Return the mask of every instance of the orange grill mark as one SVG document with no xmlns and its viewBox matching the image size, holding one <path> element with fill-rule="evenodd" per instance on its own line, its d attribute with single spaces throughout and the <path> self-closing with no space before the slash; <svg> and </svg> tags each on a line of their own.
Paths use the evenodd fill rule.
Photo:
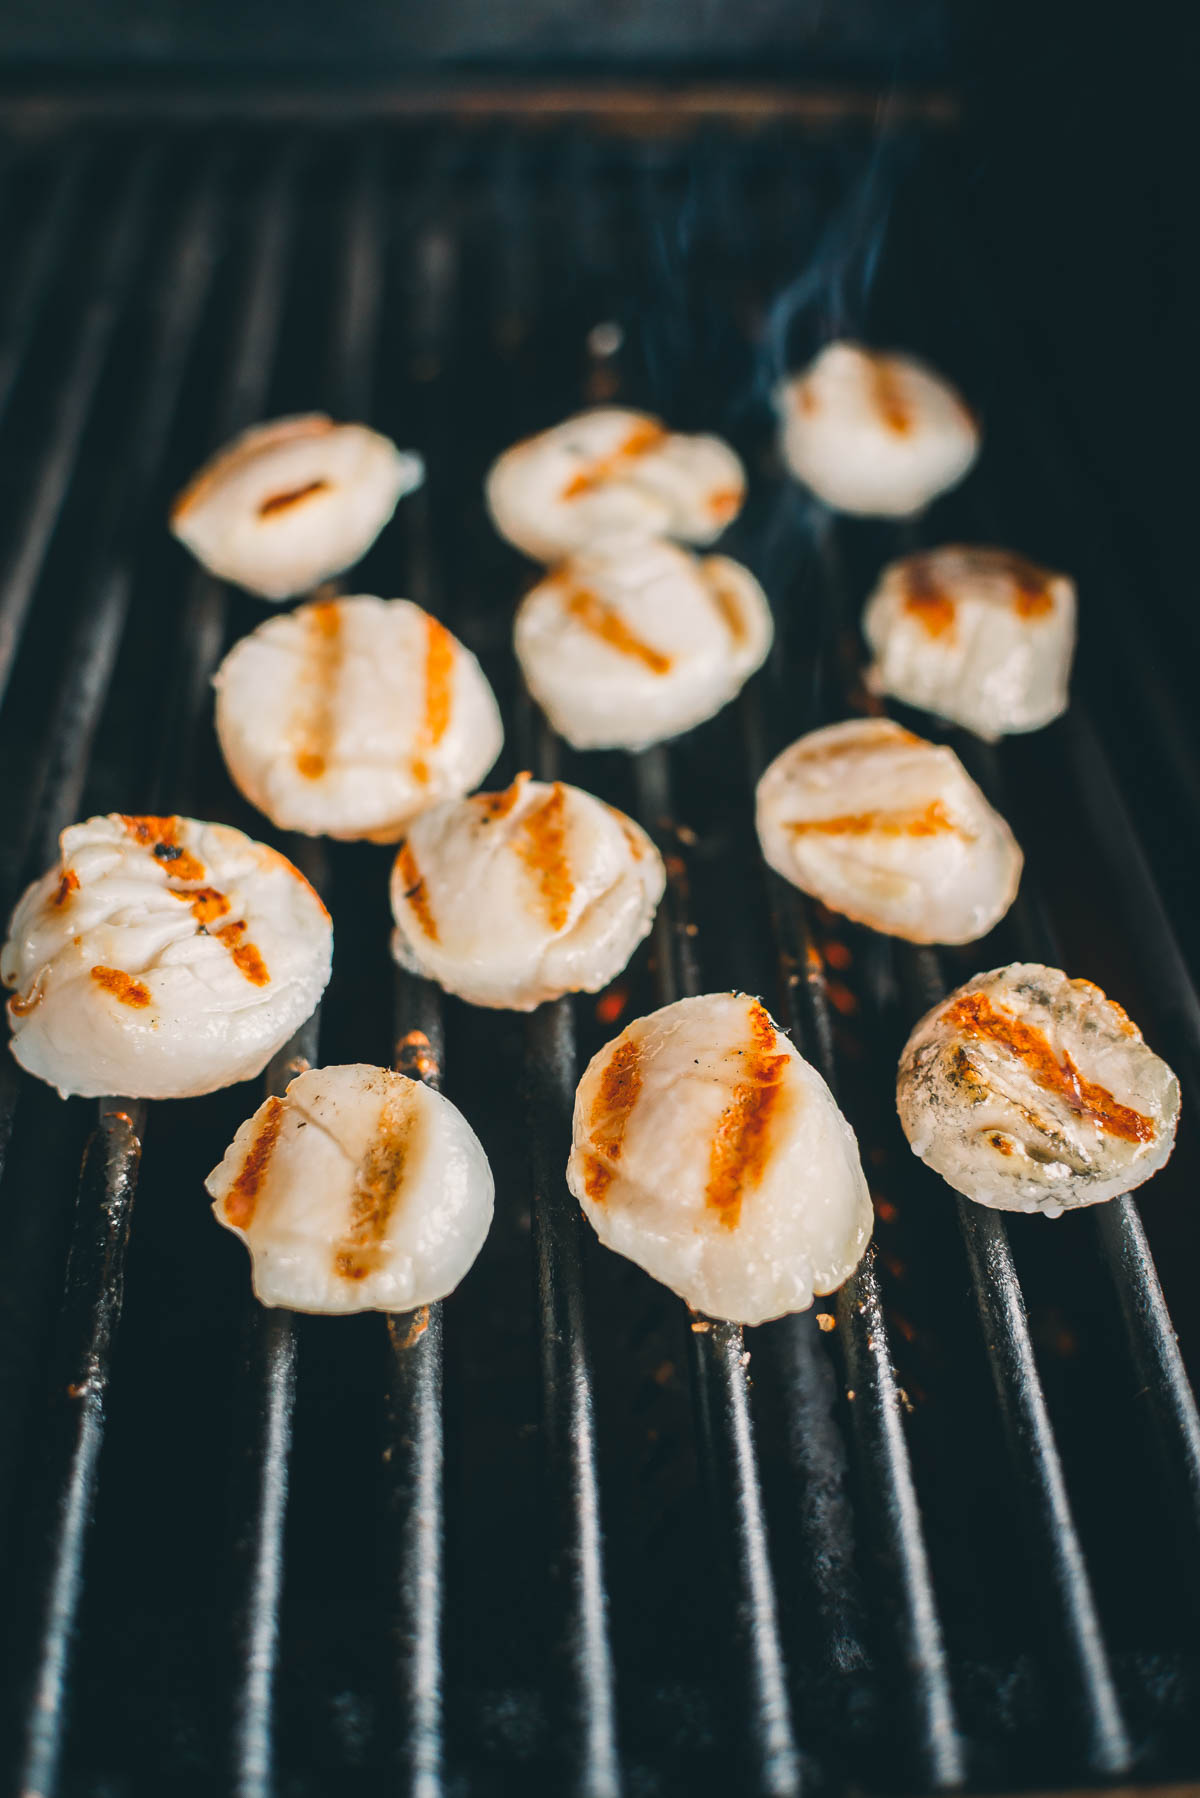
<svg viewBox="0 0 1200 1798">
<path fill-rule="evenodd" d="M 733 590 L 718 579 L 710 579 L 709 586 L 718 610 L 734 644 L 740 646 L 747 642 L 747 627 L 738 596 Z"/>
<path fill-rule="evenodd" d="M 323 414 L 312 414 L 257 427 L 246 432 L 229 448 L 220 452 L 201 468 L 173 502 L 170 514 L 172 522 L 178 520 L 222 480 L 266 451 L 299 438 L 323 436 L 339 428 Z"/>
<path fill-rule="evenodd" d="M 258 509 L 260 519 L 278 515 L 291 509 L 313 495 L 329 490 L 331 484 L 326 479 L 316 479 L 297 488 L 270 496 L 261 502 Z"/>
<path fill-rule="evenodd" d="M 1078 1114 L 1093 1121 L 1105 1133 L 1133 1143 L 1153 1141 L 1156 1133 L 1153 1121 L 1117 1101 L 1109 1090 L 1084 1078 L 1066 1051 L 1057 1057 L 1044 1033 L 992 1005 L 986 995 L 977 992 L 963 995 L 948 1008 L 944 1020 L 967 1035 L 987 1040 L 1009 1051 L 1024 1065 L 1040 1088 L 1061 1098 Z"/>
<path fill-rule="evenodd" d="M 750 1040 L 741 1057 L 740 1077 L 731 1101 L 720 1117 L 711 1147 L 705 1199 L 727 1229 L 737 1227 L 744 1194 L 761 1180 L 769 1157 L 771 1124 L 781 1100 L 787 1055 L 777 1053 L 775 1028 L 761 1003 L 753 1001 L 750 1013 Z"/>
<path fill-rule="evenodd" d="M 341 1278 L 357 1281 L 378 1270 L 383 1263 L 387 1230 L 410 1164 L 417 1121 L 416 1111 L 406 1093 L 389 1095 L 382 1107 L 375 1135 L 355 1176 L 349 1228 L 334 1250 L 334 1269 Z"/>
<path fill-rule="evenodd" d="M 228 949 L 235 964 L 246 980 L 257 986 L 264 986 L 269 983 L 270 975 L 257 947 L 253 943 L 241 941 L 248 926 L 244 920 L 236 920 L 213 933 Z"/>
<path fill-rule="evenodd" d="M 672 667 L 672 659 L 639 638 L 625 623 L 618 612 L 589 591 L 579 589 L 571 592 L 565 602 L 565 609 L 583 628 L 619 652 L 640 662 L 654 674 L 665 675 Z"/>
<path fill-rule="evenodd" d="M 412 763 L 414 776 L 423 784 L 430 777 L 425 754 L 439 743 L 447 730 L 451 717 L 456 643 L 452 635 L 434 618 L 428 616 L 425 664 L 425 708 L 417 753 Z"/>
<path fill-rule="evenodd" d="M 1014 1152 L 1011 1144 L 1006 1137 L 999 1133 L 993 1133 L 990 1138 L 991 1145 L 1000 1153 L 1006 1156 L 1011 1156 Z"/>
<path fill-rule="evenodd" d="M 169 889 L 176 897 L 189 906 L 198 925 L 205 927 L 228 913 L 230 906 L 228 899 L 215 888 L 206 887 L 192 890 Z"/>
<path fill-rule="evenodd" d="M 1015 610 L 1019 616 L 1028 618 L 1042 616 L 1053 610 L 1053 599 L 1045 584 L 1033 577 L 1025 580 L 1017 578 L 1017 592 L 1015 602 Z"/>
<path fill-rule="evenodd" d="M 526 785 L 532 777 L 527 770 L 518 774 L 510 786 L 501 792 L 476 795 L 474 802 L 482 813 L 485 821 L 500 820 L 507 816 L 516 806 Z"/>
<path fill-rule="evenodd" d="M 56 906 L 61 908 L 66 904 L 72 892 L 77 890 L 80 885 L 78 875 L 72 870 L 68 869 L 63 875 L 53 901 Z"/>
<path fill-rule="evenodd" d="M 176 816 L 166 817 L 121 815 L 121 822 L 128 833 L 136 842 L 145 847 L 162 863 L 172 877 L 184 881 L 203 881 L 206 871 L 204 865 L 178 842 L 180 819 Z"/>
<path fill-rule="evenodd" d="M 538 879 L 541 897 L 547 920 L 552 930 L 559 931 L 566 925 L 574 886 L 567 857 L 565 813 L 566 791 L 561 782 L 555 782 L 548 799 L 523 820 L 522 833 L 517 842 L 517 852 L 525 864 Z"/>
<path fill-rule="evenodd" d="M 299 744 L 295 757 L 296 770 L 306 779 L 317 780 L 325 774 L 334 738 L 336 721 L 334 700 L 344 652 L 340 608 L 334 600 L 309 607 L 304 614 L 307 634 L 303 680 L 303 688 L 307 702 L 300 719 L 297 734 Z"/>
<path fill-rule="evenodd" d="M 626 815 L 617 808 L 602 802 L 620 827 L 634 862 L 641 862 L 644 858 L 646 847 L 645 840 Z"/>
<path fill-rule="evenodd" d="M 945 833 L 965 834 L 946 810 L 941 801 L 933 800 L 921 811 L 871 811 L 858 814 L 847 814 L 823 819 L 790 821 L 787 827 L 796 836 L 814 833 L 833 835 L 861 836 L 868 835 L 927 837 Z"/>
<path fill-rule="evenodd" d="M 735 516 L 742 502 L 742 490 L 738 488 L 724 488 L 713 491 L 708 497 L 707 508 L 711 516 L 718 521 L 728 521 Z"/>
<path fill-rule="evenodd" d="M 575 498 L 592 490 L 603 482 L 620 474 L 623 464 L 633 461 L 659 446 L 665 441 L 668 434 L 657 421 L 645 420 L 634 427 L 620 446 L 608 455 L 596 458 L 588 467 L 575 475 L 563 490 L 563 497 L 567 499 Z"/>
<path fill-rule="evenodd" d="M 27 993 L 15 996 L 8 1001 L 9 1012 L 13 1017 L 22 1018 L 31 1014 L 43 1000 L 44 992 L 40 974 Z"/>
<path fill-rule="evenodd" d="M 429 1305 L 423 1305 L 412 1313 L 409 1327 L 402 1338 L 398 1338 L 398 1333 L 393 1330 L 393 1339 L 397 1348 L 403 1350 L 411 1348 L 428 1331 L 430 1318 Z"/>
<path fill-rule="evenodd" d="M 285 1109 L 284 1099 L 274 1096 L 267 1100 L 261 1125 L 225 1200 L 224 1209 L 227 1222 L 237 1228 L 246 1230 L 252 1222 L 271 1158 L 281 1130 Z"/>
<path fill-rule="evenodd" d="M 404 896 L 413 909 L 420 927 L 431 941 L 437 942 L 439 938 L 437 922 L 432 912 L 425 882 L 421 874 L 414 854 L 407 840 L 403 840 L 398 847 L 396 862 L 404 886 Z"/>
<path fill-rule="evenodd" d="M 898 435 L 908 435 L 913 427 L 913 418 L 903 391 L 902 379 L 894 363 L 884 357 L 872 360 L 872 388 L 874 403 L 888 429 Z"/>
<path fill-rule="evenodd" d="M 119 1002 L 136 1009 L 143 1009 L 151 1005 L 151 993 L 147 987 L 125 971 L 97 964 L 91 970 L 91 976 L 99 985 L 114 996 Z"/>
<path fill-rule="evenodd" d="M 584 1188 L 589 1198 L 598 1203 L 604 1201 L 623 1151 L 626 1128 L 641 1091 L 640 1045 L 631 1039 L 616 1045 L 601 1075 L 599 1092 L 593 1106 L 589 1126 L 591 1148 L 585 1157 Z"/>
<path fill-rule="evenodd" d="M 929 636 L 936 638 L 953 632 L 956 620 L 956 607 L 954 599 L 939 588 L 925 560 L 918 558 L 904 565 L 904 609 L 921 623 Z"/>
</svg>

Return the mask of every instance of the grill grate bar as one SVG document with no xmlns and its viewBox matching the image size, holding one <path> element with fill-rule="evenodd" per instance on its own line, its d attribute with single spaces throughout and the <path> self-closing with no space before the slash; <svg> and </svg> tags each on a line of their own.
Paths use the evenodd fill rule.
<svg viewBox="0 0 1200 1798">
<path fill-rule="evenodd" d="M 62 162 L 49 197 L 40 214 L 32 241 L 23 250 L 0 324 L 0 422 L 5 416 L 27 352 L 49 284 L 63 252 L 66 232 L 76 211 L 88 152 L 80 146 Z"/>
</svg>

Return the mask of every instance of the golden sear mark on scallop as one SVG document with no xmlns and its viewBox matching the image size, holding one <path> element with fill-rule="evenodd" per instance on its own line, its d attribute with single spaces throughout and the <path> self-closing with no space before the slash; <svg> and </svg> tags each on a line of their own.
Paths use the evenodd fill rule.
<svg viewBox="0 0 1200 1798">
<path fill-rule="evenodd" d="M 638 422 L 614 451 L 595 459 L 569 481 L 563 491 L 563 498 L 572 499 L 591 491 L 604 482 L 620 475 L 627 464 L 634 462 L 650 451 L 662 446 L 668 435 L 664 427 L 655 420 L 648 419 Z"/>
<path fill-rule="evenodd" d="M 746 644 L 749 634 L 740 596 L 729 583 L 719 575 L 712 573 L 710 564 L 707 579 L 707 584 L 717 609 L 734 645 L 740 648 Z"/>
<path fill-rule="evenodd" d="M 707 510 L 715 522 L 728 523 L 737 514 L 743 499 L 743 491 L 739 486 L 714 489 L 708 496 L 705 503 Z"/>
<path fill-rule="evenodd" d="M 190 907 L 193 917 L 202 930 L 231 910 L 229 900 L 215 888 L 203 887 L 198 889 L 186 889 L 168 888 L 174 896 Z"/>
<path fill-rule="evenodd" d="M 333 1251 L 334 1268 L 339 1277 L 356 1282 L 379 1270 L 387 1256 L 387 1231 L 419 1143 L 419 1119 L 412 1091 L 390 1092 L 382 1105 L 375 1133 L 354 1176 L 349 1226 Z"/>
<path fill-rule="evenodd" d="M 270 982 L 269 972 L 260 952 L 254 943 L 243 940 L 248 927 L 245 920 L 236 920 L 209 934 L 214 935 L 229 951 L 235 966 L 249 983 L 256 986 L 264 986 Z"/>
<path fill-rule="evenodd" d="M 616 1044 L 600 1076 L 598 1093 L 592 1107 L 588 1128 L 588 1147 L 584 1155 L 584 1188 L 588 1197 L 598 1203 L 604 1202 L 623 1152 L 626 1129 L 642 1090 L 641 1047 L 639 1040 L 628 1038 Z"/>
<path fill-rule="evenodd" d="M 23 1018 L 31 1014 L 41 1004 L 45 994 L 44 988 L 45 970 L 44 967 L 36 976 L 28 990 L 22 994 L 15 994 L 8 1002 L 8 1011 L 13 1018 Z"/>
<path fill-rule="evenodd" d="M 262 1118 L 224 1202 L 224 1212 L 227 1223 L 243 1230 L 248 1229 L 252 1222 L 283 1123 L 286 1102 L 278 1096 L 272 1096 L 265 1103 Z"/>
<path fill-rule="evenodd" d="M 396 865 L 403 883 L 404 897 L 412 908 L 421 929 L 430 940 L 435 942 L 439 940 L 438 924 L 431 907 L 427 887 L 408 839 L 402 839 L 397 848 Z"/>
<path fill-rule="evenodd" d="M 203 466 L 172 502 L 170 519 L 174 523 L 224 480 L 241 468 L 284 443 L 303 438 L 324 436 L 340 428 L 331 419 L 321 413 L 277 421 L 248 431 L 230 448 L 220 453 Z"/>
<path fill-rule="evenodd" d="M 168 877 L 188 882 L 204 880 L 206 873 L 205 865 L 179 843 L 181 819 L 177 816 L 120 815 L 120 822 L 136 843 L 149 849 Z"/>
<path fill-rule="evenodd" d="M 1108 1089 L 1085 1078 L 1065 1049 L 1057 1056 L 1044 1032 L 996 1006 L 983 992 L 963 993 L 943 1014 L 944 1024 L 970 1038 L 986 1041 L 1010 1053 L 1024 1067 L 1040 1090 L 1057 1096 L 1080 1116 L 1092 1120 L 1102 1132 L 1132 1143 L 1152 1142 L 1158 1133 L 1154 1121 L 1118 1101 Z"/>
<path fill-rule="evenodd" d="M 424 671 L 424 708 L 412 765 L 414 777 L 423 784 L 430 779 L 427 755 L 441 742 L 449 726 L 452 714 L 456 645 L 454 637 L 439 621 L 430 616 L 426 620 L 426 645 Z"/>
<path fill-rule="evenodd" d="M 892 358 L 874 357 L 871 361 L 871 387 L 873 402 L 887 428 L 897 435 L 909 435 L 913 429 L 914 420 L 901 371 Z"/>
<path fill-rule="evenodd" d="M 78 875 L 74 870 L 68 869 L 64 872 L 54 897 L 53 904 L 60 909 L 66 905 L 72 893 L 78 889 L 80 884 Z"/>
<path fill-rule="evenodd" d="M 567 854 L 566 789 L 561 782 L 555 782 L 547 799 L 528 813 L 522 821 L 515 843 L 518 855 L 538 880 L 540 897 L 547 922 L 553 931 L 560 931 L 566 925 L 575 888 Z"/>
<path fill-rule="evenodd" d="M 564 609 L 583 629 L 621 654 L 639 662 L 655 675 L 666 675 L 673 666 L 672 658 L 639 637 L 625 622 L 618 610 L 587 589 L 571 588 L 565 597 Z"/>
<path fill-rule="evenodd" d="M 290 511 L 314 495 L 331 490 L 331 482 L 319 477 L 293 489 L 280 492 L 267 497 L 259 504 L 258 515 L 260 519 L 275 517 Z"/>
<path fill-rule="evenodd" d="M 518 803 L 526 786 L 532 778 L 529 771 L 521 771 L 509 786 L 501 792 L 476 794 L 472 802 L 480 812 L 485 822 L 499 821 L 509 815 Z"/>
<path fill-rule="evenodd" d="M 91 968 L 91 978 L 121 1003 L 133 1009 L 145 1009 L 151 1004 L 152 995 L 148 987 L 126 971 L 103 965 L 96 965 Z"/>
<path fill-rule="evenodd" d="M 936 639 L 945 636 L 952 641 L 957 615 L 955 599 L 940 586 L 935 578 L 928 558 L 917 556 L 903 564 L 904 610 L 921 624 L 929 636 Z"/>
<path fill-rule="evenodd" d="M 302 705 L 295 729 L 296 740 L 295 765 L 305 779 L 318 780 L 326 773 L 336 736 L 338 682 L 344 659 L 344 633 L 340 605 L 335 601 L 326 601 L 306 608 L 301 614 L 305 629 L 304 661 L 301 676 Z"/>
<path fill-rule="evenodd" d="M 933 800 L 923 808 L 891 811 L 875 810 L 852 814 L 843 814 L 825 818 L 788 821 L 787 829 L 796 836 L 814 834 L 837 835 L 857 837 L 877 834 L 882 836 L 923 838 L 944 834 L 955 834 L 974 842 L 974 837 L 962 829 L 940 800 Z"/>
<path fill-rule="evenodd" d="M 726 1229 L 737 1227 L 745 1194 L 760 1183 L 770 1158 L 772 1125 L 779 1111 L 788 1056 L 778 1052 L 776 1031 L 768 1013 L 758 1000 L 750 1005 L 749 1040 L 740 1053 L 737 1084 L 731 1100 L 722 1113 L 711 1146 L 705 1200 Z"/>
</svg>

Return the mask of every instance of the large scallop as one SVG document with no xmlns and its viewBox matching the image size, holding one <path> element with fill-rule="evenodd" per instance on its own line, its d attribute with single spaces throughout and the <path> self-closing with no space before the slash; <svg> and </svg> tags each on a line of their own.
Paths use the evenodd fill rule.
<svg viewBox="0 0 1200 1798">
<path fill-rule="evenodd" d="M 1171 1069 L 1150 1048 L 1125 1012 L 1092 983 L 1039 964 L 1018 963 L 977 975 L 926 1014 L 913 1030 L 900 1059 L 897 1087 L 899 1117 L 913 1151 L 957 1191 L 987 1207 L 1058 1217 L 1062 1212 L 1111 1199 L 1142 1184 L 1163 1166 L 1172 1152 L 1180 1105 L 1179 1085 Z"/>
<path fill-rule="evenodd" d="M 958 484 L 971 467 L 979 451 L 979 427 L 960 396 L 944 379 L 910 356 L 874 351 L 846 341 L 829 344 L 807 369 L 783 382 L 777 393 L 784 458 L 792 473 L 833 509 L 852 514 L 901 517 L 919 513 L 942 492 Z"/>
<path fill-rule="evenodd" d="M 394 842 L 417 813 L 472 789 L 494 763 L 504 737 L 495 697 L 474 656 L 442 624 L 411 602 L 363 595 L 316 602 L 266 621 L 232 648 L 215 675 L 217 734 L 228 769 L 239 790 L 280 828 L 314 835 Z"/>
<path fill-rule="evenodd" d="M 564 562 L 525 596 L 515 618 L 514 643 L 527 685 L 558 733 L 576 748 L 642 748 L 692 729 L 728 704 L 766 657 L 773 637 L 773 621 L 763 590 L 747 569 L 726 557 L 698 558 L 670 543 L 620 538 Z"/>
<path fill-rule="evenodd" d="M 872 1210 L 855 1137 L 823 1080 L 776 1027 L 758 999 L 736 994 L 712 994 L 679 1001 L 632 1023 L 590 1061 L 576 1094 L 568 1183 L 600 1239 L 712 1317 L 754 1324 L 810 1307 L 815 1295 L 834 1291 L 855 1270 L 871 1236 Z"/>
<path fill-rule="evenodd" d="M 613 407 L 581 413 L 510 448 L 493 464 L 486 481 L 486 500 L 498 532 L 537 561 L 553 562 L 614 534 L 666 536 L 701 545 L 712 542 L 739 512 L 745 493 L 745 473 L 734 451 L 720 437 L 669 432 L 655 417 Z"/>
<path fill-rule="evenodd" d="M 854 719 L 807 734 L 781 753 L 764 773 L 757 788 L 757 827 L 765 860 L 784 878 L 845 916 L 885 933 L 924 943 L 963 943 L 984 936 L 1007 911 L 1017 892 L 1024 857 L 1007 824 L 989 804 L 951 749 L 927 742 L 887 719 Z"/>
<path fill-rule="evenodd" d="M 206 1180 L 217 1221 L 243 1239 L 251 1255 L 253 1290 L 262 1304 L 315 1313 L 344 1314 L 368 1310 L 407 1311 L 448 1295 L 470 1270 L 486 1238 L 493 1214 L 493 1180 L 485 1151 L 463 1116 L 450 1101 L 421 1083 L 380 1067 L 354 1064 L 308 1069 L 291 1081 L 283 1097 L 270 1097 L 239 1129 L 222 1161 Z"/>
<path fill-rule="evenodd" d="M 862 618 L 864 634 L 876 658 L 867 674 L 868 687 L 960 724 L 986 740 L 1041 728 L 1065 711 L 1075 639 L 1076 596 L 1071 580 L 1003 549 L 954 545 L 912 555 L 886 567 Z"/>
<path fill-rule="evenodd" d="M 175 500 L 170 513 L 171 531 L 212 573 L 276 602 L 304 592 L 360 561 L 389 520 L 400 498 L 421 484 L 425 471 L 419 455 L 399 450 L 389 438 L 360 424 L 338 424 L 321 413 L 280 419 L 253 427 L 222 448 L 201 468 Z"/>
<path fill-rule="evenodd" d="M 664 863 L 648 837 L 634 821 L 578 788 L 559 782 L 543 784 L 522 773 L 505 792 L 482 794 L 434 809 L 414 821 L 397 856 L 392 877 L 393 951 L 399 963 L 475 1005 L 527 1010 L 569 992 L 599 990 L 620 972 L 650 928 L 665 885 Z"/>
<path fill-rule="evenodd" d="M 21 1066 L 67 1095 L 175 1098 L 208 1092 L 255 1075 L 313 1011 L 329 978 L 332 943 L 331 919 L 311 886 L 281 854 L 231 828 L 185 818 L 112 815 L 91 818 L 62 832 L 58 864 L 26 891 L 13 914 L 0 962 L 0 976 L 15 993 L 8 1003 L 13 1054 Z"/>
</svg>

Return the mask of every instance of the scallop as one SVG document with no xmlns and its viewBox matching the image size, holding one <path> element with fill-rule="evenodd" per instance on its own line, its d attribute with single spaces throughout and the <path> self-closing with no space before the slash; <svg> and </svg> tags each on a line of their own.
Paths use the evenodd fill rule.
<svg viewBox="0 0 1200 1798">
<path fill-rule="evenodd" d="M 204 465 L 175 500 L 169 516 L 172 532 L 210 572 L 269 600 L 280 601 L 304 592 L 360 561 L 390 519 L 399 500 L 421 484 L 425 471 L 419 455 L 399 450 L 389 438 L 360 424 L 339 424 L 322 414 L 309 414 L 260 424 L 231 441 Z"/>
<path fill-rule="evenodd" d="M 439 622 L 409 601 L 360 596 L 315 602 L 266 621 L 234 647 L 215 674 L 217 735 L 232 779 L 249 801 L 281 828 L 312 835 L 394 842 L 417 813 L 470 790 L 485 776 L 500 751 L 504 734 L 495 698 L 474 656 Z"/>
<path fill-rule="evenodd" d="M 1039 964 L 1019 963 L 977 975 L 926 1014 L 913 1031 L 900 1058 L 896 1105 L 912 1151 L 963 1195 L 987 1207 L 1057 1217 L 1064 1211 L 1105 1201 L 1140 1186 L 1166 1163 L 1173 1149 L 1180 1104 L 1179 1085 L 1173 1072 L 1150 1048 L 1123 1009 L 1092 983 Z"/>
<path fill-rule="evenodd" d="M 332 923 L 317 894 L 294 866 L 274 850 L 229 827 L 182 818 L 111 815 L 91 818 L 62 832 L 59 863 L 25 892 L 13 915 L 0 961 L 0 977 L 16 994 L 8 1001 L 13 1053 L 20 1066 L 66 1095 L 174 1098 L 204 1093 L 254 1076 L 312 1013 L 330 976 Z"/>
<path fill-rule="evenodd" d="M 832 1292 L 855 1270 L 871 1236 L 872 1210 L 855 1137 L 823 1080 L 779 1030 L 758 1000 L 736 993 L 687 998 L 635 1021 L 591 1060 L 577 1090 L 567 1182 L 601 1241 L 712 1317 L 754 1325 L 810 1306 L 815 1294 Z"/>
<path fill-rule="evenodd" d="M 572 991 L 596 991 L 616 976 L 649 931 L 666 882 L 662 860 L 648 837 L 630 818 L 574 786 L 536 782 L 523 772 L 505 792 L 482 794 L 433 809 L 415 820 L 399 850 L 392 875 L 393 949 L 397 962 L 475 1005 L 525 1010 Z"/>
<path fill-rule="evenodd" d="M 494 1188 L 490 1166 L 478 1138 L 454 1104 L 422 1083 L 381 1067 L 357 1064 L 308 1069 L 291 1081 L 283 1097 L 270 1097 L 240 1128 L 221 1162 L 205 1181 L 217 1220 L 244 1241 L 251 1255 L 253 1290 L 262 1304 L 324 1314 L 407 1311 L 445 1297 L 460 1283 L 480 1253 L 492 1220 Z"/>
<path fill-rule="evenodd" d="M 515 649 L 528 687 L 558 733 L 576 748 L 641 748 L 677 735 L 713 716 L 733 698 L 766 657 L 773 637 L 773 620 L 761 587 L 745 567 L 725 557 L 698 558 L 671 543 L 621 538 L 568 560 L 529 592 L 516 612 Z"/>
<path fill-rule="evenodd" d="M 963 943 L 984 936 L 1004 915 L 1016 895 L 1024 857 L 1004 819 L 992 808 L 951 749 L 929 743 L 886 719 L 854 719 L 807 734 L 781 753 L 762 776 L 757 789 L 757 830 L 765 859 L 779 874 L 835 911 L 882 932 L 922 943 Z"/>
<path fill-rule="evenodd" d="M 986 547 L 949 546 L 903 558 L 886 568 L 866 607 L 862 628 L 875 659 L 867 675 L 868 687 L 960 724 L 986 740 L 1041 728 L 1066 710 L 1076 627 L 1076 595 L 1072 581 L 1006 550 Z"/>
<path fill-rule="evenodd" d="M 492 465 L 486 480 L 486 501 L 498 532 L 533 558 L 550 564 L 613 534 L 666 536 L 701 545 L 711 543 L 739 512 L 745 494 L 745 473 L 734 451 L 718 436 L 671 433 L 656 418 L 630 410 L 605 408 L 584 412 L 509 449 Z"/>
<path fill-rule="evenodd" d="M 784 458 L 792 473 L 833 509 L 850 514 L 902 517 L 921 512 L 938 495 L 961 482 L 977 457 L 980 438 L 978 425 L 958 393 L 938 375 L 909 356 L 876 352 L 851 343 L 830 343 L 806 370 L 783 383 L 777 395 Z"/>
</svg>

